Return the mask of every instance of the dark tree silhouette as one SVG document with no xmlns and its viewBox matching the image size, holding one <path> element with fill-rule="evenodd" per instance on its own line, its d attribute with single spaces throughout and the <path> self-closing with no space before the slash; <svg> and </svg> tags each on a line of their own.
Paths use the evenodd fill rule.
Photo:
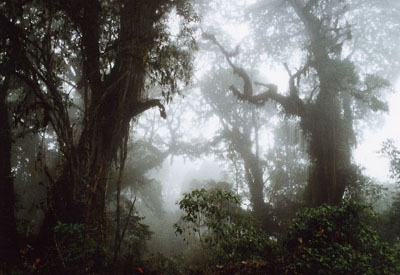
<svg viewBox="0 0 400 275">
<path fill-rule="evenodd" d="M 109 178 L 114 161 L 123 163 L 131 120 L 150 108 L 159 107 L 161 117 L 165 117 L 163 100 L 168 102 L 172 94 L 188 82 L 191 74 L 191 53 L 194 49 L 194 42 L 189 24 L 197 19 L 187 1 L 101 1 L 97 0 L 81 1 L 22 1 L 8 2 L 1 6 L 0 20 L 3 37 L 1 42 L 13 49 L 4 48 L 3 53 L 9 57 L 9 62 L 1 66 L 2 75 L 9 74 L 19 85 L 16 89 L 21 93 L 34 95 L 34 111 L 43 112 L 42 125 L 49 125 L 56 132 L 60 152 L 63 158 L 63 169 L 52 175 L 52 182 L 47 215 L 39 238 L 49 235 L 49 231 L 56 221 L 92 224 L 104 233 L 105 192 L 112 179 Z M 173 9 L 187 25 L 180 35 L 180 39 L 174 41 L 170 38 L 167 26 L 168 16 Z M 164 98 L 149 98 L 147 92 L 148 87 L 160 84 Z"/>
<path fill-rule="evenodd" d="M 387 83 L 378 77 L 367 77 L 364 84 L 366 88 L 362 89 L 360 80 L 353 63 L 347 59 L 342 57 L 342 45 L 351 38 L 351 26 L 347 23 L 342 23 L 347 10 L 345 3 L 338 3 L 335 14 L 326 10 L 333 7 L 327 3 L 321 4 L 316 1 L 288 1 L 287 5 L 291 7 L 304 29 L 305 40 L 307 41 L 307 56 L 302 67 L 293 74 L 285 63 L 285 67 L 290 77 L 288 95 L 279 94 L 276 86 L 272 84 L 254 83 L 267 89 L 263 93 L 254 94 L 250 79 L 245 71 L 234 64 L 227 50 L 210 33 L 202 36 L 218 46 L 235 73 L 243 80 L 244 86 L 242 92 L 232 85 L 229 89 L 240 99 L 256 105 L 263 105 L 270 100 L 277 102 L 282 108 L 286 115 L 293 116 L 300 118 L 300 125 L 308 140 L 309 146 L 308 150 L 312 166 L 306 191 L 306 199 L 309 204 L 315 206 L 325 203 L 336 204 L 341 201 L 346 188 L 349 184 L 355 169 L 351 162 L 351 152 L 355 142 L 355 138 L 353 130 L 353 100 L 365 101 L 374 110 L 386 110 L 386 104 L 373 95 L 374 91 L 386 87 Z M 308 98 L 300 95 L 302 80 L 308 77 L 315 77 L 318 83 L 308 93 Z"/>
</svg>

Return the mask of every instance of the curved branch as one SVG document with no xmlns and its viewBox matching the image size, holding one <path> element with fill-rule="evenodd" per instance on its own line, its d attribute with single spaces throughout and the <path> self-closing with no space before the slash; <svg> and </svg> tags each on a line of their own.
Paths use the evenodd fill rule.
<svg viewBox="0 0 400 275">
<path fill-rule="evenodd" d="M 229 64 L 232 68 L 235 74 L 236 74 L 243 79 L 244 83 L 243 92 L 244 95 L 248 96 L 252 96 L 253 94 L 253 89 L 250 78 L 246 72 L 245 71 L 245 70 L 237 66 L 231 61 L 231 57 L 235 55 L 237 53 L 229 53 L 217 40 L 214 35 L 210 34 L 204 32 L 202 35 L 203 38 L 212 42 L 219 47 L 219 48 L 226 58 Z"/>
<path fill-rule="evenodd" d="M 277 86 L 273 84 L 265 84 L 256 82 L 257 85 L 263 86 L 269 88 L 265 92 L 252 96 L 248 96 L 241 94 L 237 91 L 235 87 L 231 86 L 230 88 L 235 95 L 237 97 L 241 100 L 260 106 L 264 106 L 267 101 L 271 100 L 277 103 L 283 107 L 285 113 L 289 115 L 295 115 L 300 117 L 304 117 L 306 112 L 306 106 L 302 100 L 298 97 L 286 96 L 282 95 L 277 92 Z"/>
<path fill-rule="evenodd" d="M 290 94 L 291 95 L 287 96 L 280 95 L 277 91 L 277 86 L 273 84 L 264 84 L 259 82 L 255 82 L 256 85 L 263 86 L 269 89 L 260 94 L 253 95 L 253 88 L 249 77 L 245 70 L 233 64 L 231 60 L 231 55 L 217 40 L 214 35 L 210 34 L 204 32 L 202 35 L 204 39 L 208 40 L 217 45 L 226 58 L 229 64 L 233 69 L 235 74 L 239 75 L 244 80 L 244 89 L 243 93 L 231 84 L 230 89 L 239 100 L 245 101 L 258 106 L 262 106 L 271 99 L 282 106 L 287 114 L 292 115 L 296 115 L 302 117 L 305 115 L 305 104 L 298 96 L 297 89 L 294 85 L 294 79 L 299 78 L 301 74 L 305 73 L 310 66 L 310 59 L 303 68 L 300 69 L 292 76 L 286 65 L 290 78 L 291 87 Z"/>
</svg>

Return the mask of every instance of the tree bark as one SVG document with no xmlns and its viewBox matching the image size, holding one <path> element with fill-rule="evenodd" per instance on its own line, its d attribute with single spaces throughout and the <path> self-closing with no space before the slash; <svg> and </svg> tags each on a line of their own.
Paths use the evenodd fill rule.
<svg viewBox="0 0 400 275">
<path fill-rule="evenodd" d="M 310 137 L 309 144 L 309 153 L 312 164 L 312 168 L 310 172 L 308 183 L 305 194 L 307 203 L 312 206 L 317 206 L 325 203 L 332 204 L 336 204 L 341 201 L 345 188 L 345 168 L 350 165 L 350 161 L 348 152 L 351 148 L 345 148 L 342 146 L 346 137 L 341 132 L 341 126 L 342 120 L 339 112 L 337 99 L 333 96 L 325 95 L 321 94 L 317 100 L 317 104 L 313 108 L 309 116 L 302 119 L 303 129 L 307 131 Z"/>
<path fill-rule="evenodd" d="M 15 204 L 15 199 L 12 173 L 11 168 L 11 157 L 12 141 L 9 122 L 8 107 L 6 101 L 8 90 L 8 77 L 6 77 L 0 91 L 0 261 L 9 265 L 15 262 L 17 251 L 17 240 L 16 223 L 14 210 Z"/>
</svg>

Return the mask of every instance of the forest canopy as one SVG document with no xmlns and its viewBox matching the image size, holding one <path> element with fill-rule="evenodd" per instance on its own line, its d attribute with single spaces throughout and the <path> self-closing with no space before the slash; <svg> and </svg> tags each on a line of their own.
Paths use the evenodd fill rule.
<svg viewBox="0 0 400 275">
<path fill-rule="evenodd" d="M 15 0 L 0 2 L 0 268 L 4 274 L 233 274 L 396 274 L 400 272 L 399 247 L 399 194 L 396 188 L 399 181 L 400 158 L 397 141 L 388 140 L 380 146 L 381 155 L 389 161 L 392 182 L 384 183 L 370 176 L 355 158 L 353 153 L 362 140 L 365 127 L 374 128 L 390 110 L 390 98 L 400 75 L 400 7 L 396 0 L 257 0 L 252 1 L 152 0 L 90 0 L 84 1 Z M 183 168 L 174 173 L 173 166 L 185 161 L 195 167 L 191 172 Z"/>
</svg>

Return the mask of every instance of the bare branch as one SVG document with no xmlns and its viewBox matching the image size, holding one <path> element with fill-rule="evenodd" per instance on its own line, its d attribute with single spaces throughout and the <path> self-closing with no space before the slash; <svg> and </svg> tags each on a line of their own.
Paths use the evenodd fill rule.
<svg viewBox="0 0 400 275">
<path fill-rule="evenodd" d="M 127 227 L 130 217 L 131 219 L 132 212 L 134 208 L 136 200 L 136 195 L 131 205 L 127 218 L 126 218 L 124 226 L 120 237 L 117 243 L 115 251 L 114 256 L 113 262 L 115 263 L 116 262 L 118 258 L 118 254 L 120 250 L 122 241 L 124 237 Z"/>
<path fill-rule="evenodd" d="M 298 89 L 301 75 L 306 73 L 309 68 L 310 68 L 311 64 L 311 58 L 308 58 L 308 59 L 305 65 L 299 69 L 298 70 L 295 74 L 292 74 L 287 64 L 288 63 L 284 63 L 284 66 L 290 78 L 289 81 L 289 92 L 291 97 L 299 98 L 298 97 Z M 297 86 L 295 85 L 295 79 L 297 83 Z"/>
<path fill-rule="evenodd" d="M 311 103 L 312 99 L 313 99 L 314 93 L 318 88 L 319 90 L 319 85 L 316 85 L 313 89 L 310 94 L 310 96 L 308 100 L 308 103 Z"/>
<path fill-rule="evenodd" d="M 244 83 L 243 92 L 244 95 L 248 96 L 252 96 L 253 94 L 253 90 L 251 82 L 249 75 L 245 72 L 245 70 L 233 64 L 231 60 L 232 54 L 227 51 L 217 40 L 213 34 L 209 34 L 204 32 L 202 35 L 204 39 L 208 40 L 212 42 L 219 47 L 219 48 L 226 58 L 229 64 L 232 68 L 235 74 L 236 74 L 243 79 Z"/>
</svg>

